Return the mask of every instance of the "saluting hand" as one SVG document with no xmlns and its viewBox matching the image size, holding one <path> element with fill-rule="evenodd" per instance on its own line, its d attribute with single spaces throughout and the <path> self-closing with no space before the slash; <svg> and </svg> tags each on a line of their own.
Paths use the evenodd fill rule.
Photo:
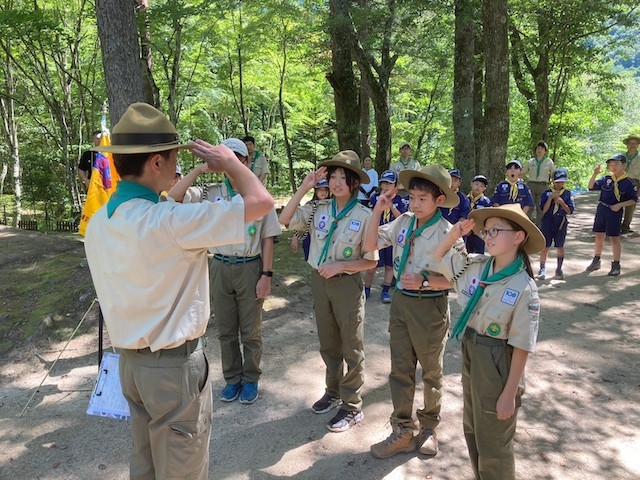
<svg viewBox="0 0 640 480">
<path fill-rule="evenodd" d="M 327 168 L 323 166 L 314 171 L 310 172 L 303 181 L 302 186 L 309 190 L 315 187 L 319 181 L 325 178 L 327 173 Z"/>
<path fill-rule="evenodd" d="M 192 153 L 203 160 L 207 164 L 210 171 L 215 172 L 223 172 L 227 171 L 230 162 L 237 162 L 241 163 L 233 151 L 224 145 L 213 145 L 203 140 L 199 139 L 194 142 L 191 142 L 191 149 Z"/>
</svg>

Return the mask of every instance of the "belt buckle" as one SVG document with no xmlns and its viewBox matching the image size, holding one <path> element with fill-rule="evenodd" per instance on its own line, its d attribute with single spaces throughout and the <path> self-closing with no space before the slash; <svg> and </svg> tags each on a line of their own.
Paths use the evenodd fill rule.
<svg viewBox="0 0 640 480">
<path fill-rule="evenodd" d="M 238 258 L 234 256 L 229 256 L 228 258 L 227 256 L 228 262 L 229 264 L 234 265 L 238 263 Z"/>
</svg>

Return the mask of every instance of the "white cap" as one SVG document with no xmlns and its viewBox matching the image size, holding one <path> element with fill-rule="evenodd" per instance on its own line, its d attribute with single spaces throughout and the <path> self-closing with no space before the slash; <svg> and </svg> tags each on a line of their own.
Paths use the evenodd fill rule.
<svg viewBox="0 0 640 480">
<path fill-rule="evenodd" d="M 221 143 L 236 153 L 248 158 L 249 154 L 246 146 L 244 142 L 239 139 L 235 138 L 228 138 Z"/>
</svg>

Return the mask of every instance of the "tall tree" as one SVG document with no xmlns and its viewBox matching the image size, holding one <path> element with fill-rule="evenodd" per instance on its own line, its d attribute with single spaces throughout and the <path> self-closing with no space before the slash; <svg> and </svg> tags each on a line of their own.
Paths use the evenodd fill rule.
<svg viewBox="0 0 640 480">
<path fill-rule="evenodd" d="M 96 0 L 96 9 L 98 29 L 98 34 L 100 39 L 103 64 L 110 108 L 110 116 L 112 124 L 116 124 L 131 103 L 142 101 L 153 103 L 153 98 L 146 98 L 140 54 L 138 32 L 135 13 L 135 3 L 130 0 Z"/>
</svg>

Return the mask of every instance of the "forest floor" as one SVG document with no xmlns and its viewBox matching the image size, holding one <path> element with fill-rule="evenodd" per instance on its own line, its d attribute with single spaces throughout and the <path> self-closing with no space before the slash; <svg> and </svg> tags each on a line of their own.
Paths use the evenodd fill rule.
<svg viewBox="0 0 640 480">
<path fill-rule="evenodd" d="M 331 433 L 324 427 L 331 414 L 315 415 L 309 407 L 324 391 L 324 365 L 318 353 L 309 282 L 309 272 L 300 253 L 290 252 L 287 232 L 276 245 L 274 290 L 265 305 L 263 370 L 259 399 L 254 405 L 224 404 L 216 398 L 224 383 L 221 372 L 216 320 L 212 318 L 207 335 L 214 395 L 214 413 L 210 460 L 210 479 L 473 479 L 463 434 L 459 344 L 454 340 L 446 345 L 442 421 L 438 430 L 441 452 L 432 459 L 417 454 L 402 454 L 386 460 L 372 458 L 369 447 L 390 433 L 389 417 L 392 410 L 387 379 L 390 366 L 387 325 L 389 306 L 379 302 L 379 278 L 366 306 L 365 351 L 364 422 L 341 434 Z M 640 321 L 639 317 L 640 235 L 623 238 L 622 276 L 607 277 L 612 248 L 606 243 L 602 269 L 590 274 L 584 271 L 592 257 L 594 237 L 590 230 L 597 197 L 591 194 L 578 197 L 567 243 L 564 281 L 538 280 L 542 310 L 537 352 L 530 357 L 527 369 L 527 389 L 519 415 L 515 446 L 518 479 L 640 479 Z M 82 244 L 77 237 L 19 231 L 8 227 L 0 228 L 0 479 L 127 479 L 131 431 L 128 422 L 86 415 L 87 404 L 97 375 L 97 313 L 94 305 L 67 346 L 67 340 L 94 298 Z M 450 299 L 454 319 L 461 312 L 453 295 Z M 421 406 L 422 386 L 418 385 L 415 407 Z M 553 272 L 556 257 L 552 250 L 547 266 Z M 640 218 L 632 226 L 640 230 Z"/>
</svg>

